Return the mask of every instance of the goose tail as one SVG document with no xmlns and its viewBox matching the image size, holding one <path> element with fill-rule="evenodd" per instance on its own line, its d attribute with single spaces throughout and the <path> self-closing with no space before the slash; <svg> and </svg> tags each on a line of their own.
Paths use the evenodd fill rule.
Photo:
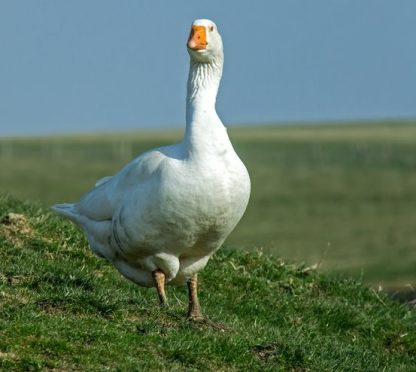
<svg viewBox="0 0 416 372">
<path fill-rule="evenodd" d="M 51 207 L 52 210 L 58 214 L 63 216 L 69 219 L 78 225 L 80 224 L 80 219 L 81 217 L 78 212 L 76 206 L 76 204 L 70 203 L 64 203 L 62 204 L 56 204 Z"/>
</svg>

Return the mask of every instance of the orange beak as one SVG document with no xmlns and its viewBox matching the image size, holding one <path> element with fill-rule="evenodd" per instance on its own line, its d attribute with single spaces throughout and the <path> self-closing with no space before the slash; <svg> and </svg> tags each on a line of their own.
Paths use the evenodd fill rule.
<svg viewBox="0 0 416 372">
<path fill-rule="evenodd" d="M 206 30 L 204 26 L 197 26 L 193 25 L 191 30 L 187 45 L 190 49 L 197 50 L 207 49 L 206 48 L 208 44 L 206 38 Z"/>
</svg>

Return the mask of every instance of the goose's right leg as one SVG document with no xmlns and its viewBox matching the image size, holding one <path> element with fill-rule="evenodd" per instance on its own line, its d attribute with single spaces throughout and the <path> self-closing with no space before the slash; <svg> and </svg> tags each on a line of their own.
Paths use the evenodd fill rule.
<svg viewBox="0 0 416 372">
<path fill-rule="evenodd" d="M 188 319 L 192 321 L 199 321 L 203 320 L 203 318 L 197 294 L 197 275 L 195 272 L 187 282 L 189 297 L 188 315 Z"/>
</svg>

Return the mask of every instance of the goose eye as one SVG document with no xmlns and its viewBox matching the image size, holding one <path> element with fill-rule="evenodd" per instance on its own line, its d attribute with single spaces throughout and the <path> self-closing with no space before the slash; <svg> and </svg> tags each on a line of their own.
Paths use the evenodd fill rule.
<svg viewBox="0 0 416 372">
<path fill-rule="evenodd" d="M 214 30 L 214 26 L 212 24 L 209 28 L 210 31 L 212 32 Z"/>
</svg>

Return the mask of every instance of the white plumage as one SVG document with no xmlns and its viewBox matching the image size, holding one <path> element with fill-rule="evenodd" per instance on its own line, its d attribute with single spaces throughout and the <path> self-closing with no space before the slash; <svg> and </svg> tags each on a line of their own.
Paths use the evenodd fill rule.
<svg viewBox="0 0 416 372">
<path fill-rule="evenodd" d="M 242 217 L 248 203 L 250 192 L 250 180 L 247 170 L 235 152 L 224 127 L 215 110 L 215 102 L 222 73 L 223 61 L 222 41 L 215 24 L 208 20 L 197 20 L 193 23 L 188 43 L 188 50 L 191 56 L 187 90 L 186 129 L 182 142 L 148 151 L 133 160 L 112 177 L 104 177 L 76 204 L 57 204 L 52 209 L 76 223 L 86 234 L 90 245 L 94 253 L 112 263 L 125 277 L 142 286 L 158 288 L 161 303 L 165 302 L 163 287 L 159 288 L 159 277 L 154 273 L 160 273 L 166 282 L 178 284 L 194 279 L 196 303 L 196 273 L 204 267 L 210 257 L 221 245 Z M 199 304 L 195 303 L 188 316 L 192 318 L 201 318 Z M 192 289 L 190 285 L 190 302 L 193 302 Z"/>
</svg>

